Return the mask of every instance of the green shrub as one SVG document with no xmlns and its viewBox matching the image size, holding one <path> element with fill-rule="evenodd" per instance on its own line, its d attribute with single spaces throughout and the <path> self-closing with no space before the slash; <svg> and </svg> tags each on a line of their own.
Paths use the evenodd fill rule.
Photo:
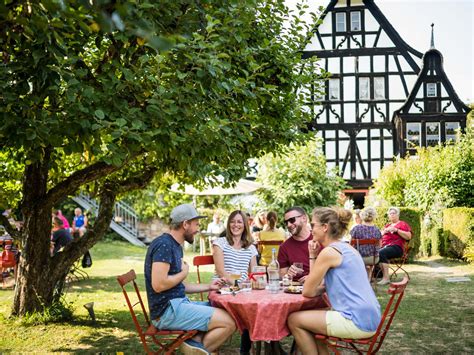
<svg viewBox="0 0 474 355">
<path fill-rule="evenodd" d="M 413 259 L 414 256 L 420 253 L 420 243 L 421 221 L 422 215 L 419 209 L 402 207 L 400 209 L 400 219 L 408 223 L 412 229 L 412 238 L 410 242 L 411 249 L 410 254 L 410 259 Z M 375 225 L 381 229 L 388 223 L 387 214 L 387 208 L 377 208 L 377 217 L 375 221 Z"/>
<path fill-rule="evenodd" d="M 472 254 L 474 247 L 474 208 L 458 207 L 444 210 L 443 217 L 443 228 L 447 236 L 448 245 L 447 254 L 452 257 L 466 259 L 471 262 L 473 262 L 474 258 Z"/>
</svg>

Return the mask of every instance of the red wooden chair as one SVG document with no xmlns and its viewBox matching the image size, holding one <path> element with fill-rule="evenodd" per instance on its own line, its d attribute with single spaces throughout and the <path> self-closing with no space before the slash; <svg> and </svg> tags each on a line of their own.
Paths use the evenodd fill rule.
<svg viewBox="0 0 474 355">
<path fill-rule="evenodd" d="M 377 252 L 377 248 L 380 244 L 380 240 L 373 238 L 375 239 L 358 239 L 352 238 L 350 243 L 355 249 L 359 251 L 359 246 L 364 245 L 372 245 L 372 254 L 373 260 L 372 265 L 366 265 L 366 267 L 368 271 L 369 278 L 369 282 L 372 282 L 374 277 L 373 272 L 376 262 Z"/>
<path fill-rule="evenodd" d="M 173 354 L 176 349 L 186 340 L 194 336 L 198 332 L 195 330 L 188 331 L 172 330 L 159 330 L 152 325 L 150 321 L 142 300 L 136 281 L 136 275 L 134 270 L 130 270 L 128 273 L 118 276 L 117 279 L 122 289 L 126 301 L 139 336 L 145 350 L 146 354 Z M 134 307 L 140 305 L 145 321 L 145 327 L 143 327 L 138 320 Z M 133 285 L 136 295 L 136 301 L 133 305 L 126 290 L 127 284 L 129 289 Z M 160 349 L 157 351 L 152 351 L 147 342 L 147 338 L 151 338 L 153 342 Z"/>
<path fill-rule="evenodd" d="M 389 330 L 390 326 L 397 311 L 404 294 L 407 285 L 409 280 L 406 276 L 401 282 L 391 283 L 388 289 L 387 293 L 391 295 L 383 313 L 381 320 L 375 334 L 372 337 L 363 339 L 350 339 L 335 337 L 316 333 L 315 338 L 326 343 L 330 349 L 334 351 L 336 355 L 340 353 L 339 349 L 343 349 L 360 354 L 374 354 L 379 350 Z"/>
<path fill-rule="evenodd" d="M 198 283 L 201 283 L 200 271 L 199 267 L 203 265 L 212 265 L 214 264 L 214 260 L 212 255 L 203 255 L 201 256 L 195 256 L 193 259 L 193 265 L 196 266 L 197 271 Z M 204 301 L 204 292 L 200 292 L 201 301 Z"/>
<path fill-rule="evenodd" d="M 409 242 L 406 242 L 404 246 L 404 252 L 402 256 L 398 258 L 389 259 L 389 266 L 392 271 L 392 275 L 390 277 L 391 280 L 395 280 L 397 277 L 397 271 L 401 271 L 410 279 L 408 272 L 404 269 L 404 267 L 408 260 L 409 254 L 411 248 L 409 244 Z"/>
</svg>

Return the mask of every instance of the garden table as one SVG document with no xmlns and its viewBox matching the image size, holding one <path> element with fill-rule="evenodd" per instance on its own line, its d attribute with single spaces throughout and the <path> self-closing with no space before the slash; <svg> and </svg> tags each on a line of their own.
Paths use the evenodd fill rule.
<svg viewBox="0 0 474 355">
<path fill-rule="evenodd" d="M 266 350 L 274 354 L 279 352 L 278 341 L 290 334 L 287 324 L 288 315 L 297 311 L 329 307 L 323 297 L 319 296 L 312 298 L 308 298 L 304 297 L 300 294 L 289 294 L 281 291 L 276 294 L 272 294 L 267 290 L 253 290 L 250 292 L 240 292 L 235 295 L 222 295 L 216 292 L 209 293 L 209 300 L 214 307 L 223 308 L 233 317 L 240 332 L 247 329 L 252 341 L 271 341 L 269 349 L 266 345 Z"/>
</svg>

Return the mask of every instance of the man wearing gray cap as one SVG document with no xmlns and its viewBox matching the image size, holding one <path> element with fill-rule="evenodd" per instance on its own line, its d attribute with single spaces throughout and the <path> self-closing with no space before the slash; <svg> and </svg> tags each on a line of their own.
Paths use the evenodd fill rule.
<svg viewBox="0 0 474 355">
<path fill-rule="evenodd" d="M 184 342 L 181 349 L 186 354 L 206 354 L 219 348 L 225 341 L 235 331 L 236 327 L 232 317 L 224 310 L 211 307 L 208 302 L 192 302 L 186 297 L 185 293 L 205 292 L 218 289 L 226 280 L 220 279 L 215 280 L 210 284 L 195 284 L 183 283 L 189 272 L 189 266 L 183 259 L 183 242 L 193 243 L 195 234 L 199 233 L 199 220 L 205 216 L 200 216 L 194 207 L 189 204 L 183 204 L 174 208 L 171 213 L 170 231 L 153 240 L 148 249 L 145 261 L 145 279 L 150 313 L 153 325 L 159 329 L 176 330 L 199 330 L 197 336 Z"/>
</svg>

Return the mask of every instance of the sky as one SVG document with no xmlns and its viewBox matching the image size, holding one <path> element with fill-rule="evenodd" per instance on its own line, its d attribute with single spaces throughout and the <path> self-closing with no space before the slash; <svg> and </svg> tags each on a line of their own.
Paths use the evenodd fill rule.
<svg viewBox="0 0 474 355">
<path fill-rule="evenodd" d="M 474 103 L 474 0 L 375 0 L 375 2 L 405 42 L 415 49 L 423 53 L 429 49 L 431 36 L 431 24 L 434 23 L 435 48 L 439 50 L 443 56 L 444 69 L 456 92 L 460 98 L 465 104 Z M 319 6 L 326 6 L 331 1 L 327 0 L 306 0 L 314 11 Z M 287 4 L 291 9 L 298 0 L 287 0 Z"/>
</svg>

